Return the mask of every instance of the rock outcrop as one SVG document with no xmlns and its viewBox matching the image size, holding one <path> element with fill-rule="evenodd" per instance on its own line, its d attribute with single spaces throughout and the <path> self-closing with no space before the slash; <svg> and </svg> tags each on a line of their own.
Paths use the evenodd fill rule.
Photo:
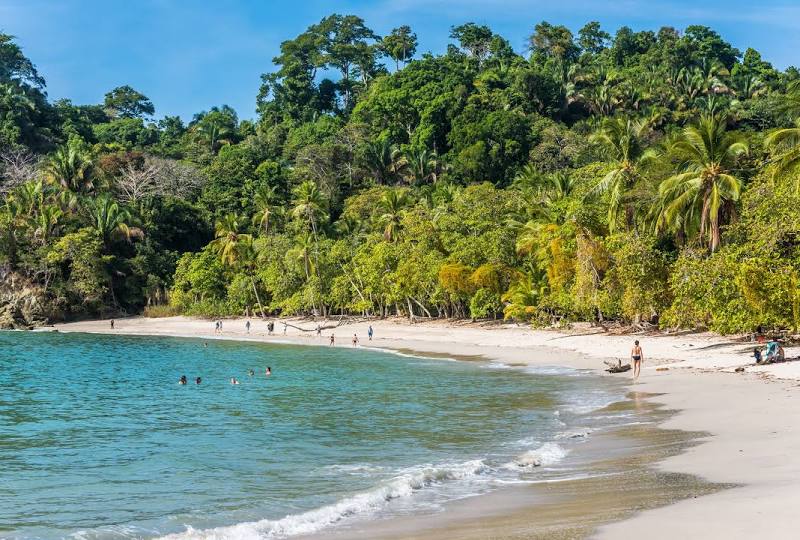
<svg viewBox="0 0 800 540">
<path fill-rule="evenodd" d="M 47 324 L 54 318 L 59 318 L 53 309 L 54 307 L 49 299 L 46 291 L 42 286 L 31 282 L 19 274 L 0 266 L 0 329 L 28 329 Z"/>
</svg>

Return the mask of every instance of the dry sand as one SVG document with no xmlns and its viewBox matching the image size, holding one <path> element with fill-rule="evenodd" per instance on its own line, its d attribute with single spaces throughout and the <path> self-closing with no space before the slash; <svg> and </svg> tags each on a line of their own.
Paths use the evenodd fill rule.
<svg viewBox="0 0 800 540">
<path fill-rule="evenodd" d="M 646 364 L 635 390 L 663 394 L 653 399 L 679 412 L 664 423 L 663 428 L 709 432 L 706 442 L 659 462 L 660 470 L 695 475 L 709 481 L 742 486 L 640 512 L 629 519 L 602 526 L 593 535 L 599 538 L 622 539 L 646 536 L 647 540 L 703 537 L 708 539 L 757 538 L 796 538 L 800 532 L 800 437 L 800 362 L 750 367 L 752 344 L 708 334 L 612 336 L 588 327 L 572 333 L 538 331 L 512 325 L 432 322 L 411 325 L 401 321 L 354 322 L 323 330 L 321 337 L 315 335 L 316 322 L 289 319 L 285 336 L 282 321 L 276 321 L 274 336 L 266 336 L 266 323 L 254 319 L 250 335 L 245 334 L 245 319 L 224 319 L 222 335 L 215 335 L 213 321 L 181 317 L 157 319 L 129 318 L 118 320 L 112 332 L 108 321 L 90 321 L 57 325 L 59 331 L 91 332 L 198 337 L 326 345 L 331 332 L 336 336 L 337 346 L 349 347 L 354 333 L 358 335 L 361 345 L 434 354 L 481 357 L 510 364 L 544 364 L 599 369 L 605 359 L 628 358 L 633 339 L 641 340 Z M 486 537 L 504 538 L 518 537 L 503 530 L 500 522 L 494 532 Z M 366 340 L 369 323 L 376 331 L 373 342 Z M 744 373 L 734 373 L 734 369 L 746 365 Z M 798 353 L 787 348 L 787 357 Z M 335 326 L 336 322 L 327 321 L 322 325 Z"/>
</svg>

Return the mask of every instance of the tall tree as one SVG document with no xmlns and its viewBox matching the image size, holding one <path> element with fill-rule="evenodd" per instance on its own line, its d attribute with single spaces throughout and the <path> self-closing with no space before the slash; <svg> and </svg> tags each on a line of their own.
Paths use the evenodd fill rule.
<svg viewBox="0 0 800 540">
<path fill-rule="evenodd" d="M 677 164 L 676 173 L 660 184 L 659 193 L 663 201 L 663 222 L 674 223 L 676 214 L 689 214 L 699 216 L 699 236 L 713 252 L 719 247 L 721 240 L 721 227 L 725 219 L 731 217 L 734 203 L 739 199 L 743 180 L 736 173 L 739 158 L 748 151 L 748 146 L 740 135 L 726 131 L 726 118 L 719 116 L 703 116 L 697 124 L 685 127 L 668 151 Z"/>
<path fill-rule="evenodd" d="M 395 61 L 398 71 L 401 63 L 405 65 L 414 55 L 418 44 L 416 35 L 409 26 L 403 25 L 398 28 L 394 28 L 391 33 L 383 38 L 380 45 L 381 49 L 384 53 Z"/>
<path fill-rule="evenodd" d="M 461 25 L 452 27 L 450 33 L 450 38 L 457 40 L 461 48 L 466 51 L 473 57 L 477 59 L 480 65 L 489 53 L 492 40 L 494 35 L 492 31 L 488 26 L 480 25 L 471 22 Z"/>
<path fill-rule="evenodd" d="M 655 157 L 655 153 L 645 147 L 644 137 L 651 127 L 648 122 L 629 118 L 617 117 L 606 120 L 599 131 L 592 136 L 593 140 L 598 143 L 608 152 L 609 162 L 611 169 L 593 188 L 593 193 L 608 195 L 608 225 L 612 232 L 616 229 L 620 210 L 625 209 L 625 222 L 628 227 L 633 227 L 633 208 L 626 198 L 627 193 L 641 177 L 642 167 L 649 161 Z"/>
<path fill-rule="evenodd" d="M 154 105 L 148 97 L 127 85 L 124 85 L 113 89 L 109 92 L 105 94 L 104 103 L 104 108 L 111 118 L 140 118 L 153 115 L 155 111 Z"/>
</svg>

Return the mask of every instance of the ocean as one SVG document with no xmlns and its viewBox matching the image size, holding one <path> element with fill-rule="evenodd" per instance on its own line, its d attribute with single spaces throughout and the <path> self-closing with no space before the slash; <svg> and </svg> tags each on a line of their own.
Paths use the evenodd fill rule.
<svg viewBox="0 0 800 540">
<path fill-rule="evenodd" d="M 164 538 L 269 539 L 346 529 L 368 521 L 440 511 L 449 502 L 523 484 L 583 477 L 588 472 L 565 458 L 595 434 L 631 421 L 629 410 L 606 406 L 624 399 L 626 391 L 623 381 L 583 371 L 556 367 L 509 367 L 488 362 L 436 359 L 347 346 L 305 346 L 178 338 L 45 333 L 0 332 L 0 539 L 81 539 Z M 177 384 L 183 374 L 189 384 Z"/>
</svg>

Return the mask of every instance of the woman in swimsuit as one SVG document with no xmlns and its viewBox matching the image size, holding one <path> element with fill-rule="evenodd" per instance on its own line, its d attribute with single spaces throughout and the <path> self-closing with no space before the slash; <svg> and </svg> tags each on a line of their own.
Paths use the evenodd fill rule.
<svg viewBox="0 0 800 540">
<path fill-rule="evenodd" d="M 641 367 L 641 363 L 643 359 L 643 353 L 638 340 L 635 340 L 634 346 L 631 352 L 631 357 L 633 361 L 634 367 L 633 372 L 634 380 L 638 379 L 640 372 Z"/>
</svg>

